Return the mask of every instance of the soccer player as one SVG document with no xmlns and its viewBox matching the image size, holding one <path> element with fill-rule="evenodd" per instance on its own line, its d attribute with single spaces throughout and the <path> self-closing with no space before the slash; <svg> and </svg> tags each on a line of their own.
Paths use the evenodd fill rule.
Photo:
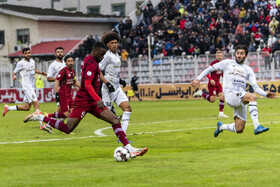
<svg viewBox="0 0 280 187">
<path fill-rule="evenodd" d="M 217 124 L 217 128 L 214 133 L 214 137 L 216 137 L 224 130 L 228 130 L 232 132 L 238 133 L 242 133 L 245 127 L 246 122 L 247 118 L 247 104 L 249 104 L 249 111 L 254 127 L 254 134 L 257 135 L 261 133 L 266 132 L 270 128 L 261 126 L 258 120 L 257 99 L 256 95 L 253 93 L 246 92 L 246 86 L 247 80 L 257 94 L 269 98 L 274 98 L 276 94 L 271 92 L 267 93 L 262 90 L 257 84 L 255 75 L 253 71 L 249 66 L 244 64 L 248 54 L 248 47 L 244 45 L 238 45 L 235 50 L 235 60 L 231 60 L 227 59 L 208 67 L 191 83 L 193 87 L 197 87 L 200 83 L 200 80 L 211 72 L 216 71 L 224 71 L 223 89 L 225 96 L 225 100 L 230 107 L 234 109 L 234 117 L 235 123 L 225 124 L 219 121 Z"/>
<path fill-rule="evenodd" d="M 57 77 L 56 78 L 55 83 L 56 101 L 56 102 L 61 104 L 60 105 L 61 112 L 58 112 L 47 114 L 47 117 L 58 118 L 67 118 L 71 112 L 73 108 L 73 96 L 71 90 L 72 92 L 72 86 L 73 86 L 78 90 L 79 87 L 80 89 L 80 84 L 76 81 L 75 72 L 73 68 L 72 70 L 74 63 L 74 57 L 68 54 L 65 58 L 66 67 L 62 68 L 59 72 Z"/>
<path fill-rule="evenodd" d="M 31 107 L 31 105 L 33 105 L 35 113 L 36 114 L 41 114 L 41 112 L 39 108 L 39 103 L 34 90 L 35 86 L 35 73 L 40 74 L 45 76 L 47 75 L 46 73 L 35 68 L 35 62 L 31 57 L 31 53 L 30 48 L 23 48 L 22 51 L 23 59 L 17 63 L 16 67 L 12 75 L 14 80 L 18 79 L 17 78 L 16 73 L 20 73 L 22 79 L 21 83 L 23 92 L 24 92 L 24 100 L 25 104 L 23 105 L 10 106 L 6 105 L 4 106 L 3 117 L 7 114 L 8 111 L 29 111 Z M 46 126 L 44 125 L 40 127 L 43 131 Z"/>
<path fill-rule="evenodd" d="M 50 82 L 55 82 L 57 76 L 60 70 L 66 66 L 64 62 L 63 61 L 64 53 L 64 49 L 61 47 L 57 47 L 55 50 L 55 54 L 56 60 L 53 61 L 50 65 L 48 69 L 47 81 Z M 60 105 L 58 101 L 57 104 L 57 112 L 60 112 Z"/>
<path fill-rule="evenodd" d="M 220 77 L 223 76 L 223 72 L 221 71 L 213 71 L 210 76 L 210 74 L 207 75 L 208 80 L 209 78 L 208 86 L 209 94 L 206 94 L 201 91 L 203 90 L 199 90 L 192 95 L 195 97 L 201 96 L 205 99 L 212 103 L 214 103 L 216 99 L 216 95 L 220 98 L 219 109 L 219 117 L 228 117 L 230 116 L 225 115 L 223 111 L 224 111 L 224 95 L 222 89 L 222 87 L 219 81 L 220 81 Z M 221 51 L 217 51 L 216 54 L 216 60 L 215 60 L 212 62 L 211 62 L 210 66 L 212 66 L 217 63 L 223 60 L 223 52 Z"/>
<path fill-rule="evenodd" d="M 24 122 L 35 121 L 43 121 L 48 124 L 57 129 L 68 134 L 74 130 L 87 113 L 90 113 L 98 118 L 108 122 L 112 124 L 112 127 L 116 135 L 127 149 L 130 151 L 131 157 L 141 156 L 145 154 L 148 150 L 148 148 L 137 149 L 131 146 L 127 140 L 126 135 L 121 126 L 118 117 L 105 107 L 103 102 L 97 94 L 99 89 L 100 81 L 100 70 L 98 64 L 103 58 L 106 52 L 107 48 L 104 44 L 100 42 L 96 42 L 93 47 L 93 51 L 84 60 L 84 64 L 82 68 L 81 77 L 82 75 L 81 87 L 77 93 L 74 102 L 74 107 L 67 120 L 67 124 L 61 121 L 49 118 L 41 114 L 32 114 L 25 117 Z"/>
<path fill-rule="evenodd" d="M 101 40 L 110 49 L 106 53 L 103 60 L 100 62 L 99 66 L 102 72 L 106 72 L 105 73 L 104 77 L 101 71 L 100 78 L 103 83 L 101 91 L 103 101 L 106 107 L 111 109 L 114 101 L 123 111 L 122 122 L 121 122 L 124 133 L 127 130 L 131 113 L 132 110 L 127 97 L 120 86 L 121 83 L 124 87 L 126 85 L 125 81 L 121 80 L 119 76 L 120 76 L 120 71 L 121 61 L 119 56 L 117 52 L 118 46 L 119 37 L 117 33 L 113 32 L 108 32 L 103 35 Z"/>
<path fill-rule="evenodd" d="M 134 72 L 134 75 L 131 80 L 131 85 L 134 93 L 137 97 L 139 101 L 143 101 L 142 100 L 139 95 L 138 88 L 138 84 L 137 80 L 138 80 L 137 76 L 137 72 Z"/>
</svg>

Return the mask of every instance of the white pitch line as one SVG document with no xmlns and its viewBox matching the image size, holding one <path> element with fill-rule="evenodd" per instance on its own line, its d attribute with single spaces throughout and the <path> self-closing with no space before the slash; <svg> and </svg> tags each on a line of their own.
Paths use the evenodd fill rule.
<svg viewBox="0 0 280 187">
<path fill-rule="evenodd" d="M 106 135 L 102 134 L 101 136 L 92 136 L 80 137 L 70 138 L 54 139 L 36 140 L 21 141 L 11 142 L 0 142 L 0 145 L 10 144 L 14 144 L 31 143 L 42 142 L 59 141 L 68 140 L 85 139 L 97 137 L 103 137 L 116 136 L 114 135 Z M 171 130 L 167 130 L 151 132 L 144 132 L 128 134 L 128 135 L 132 135 L 149 134 L 161 133 L 170 132 L 177 132 L 184 131 L 199 130 L 206 129 L 217 128 L 214 126 L 215 127 L 211 126 L 213 127 L 205 127 L 197 128 L 183 129 Z M 280 123 L 280 121 L 276 121 L 274 122 L 265 122 L 260 124 L 273 124 Z M 98 130 L 107 129 L 112 127 L 108 127 L 104 128 Z M 250 125 L 254 125 L 252 124 L 246 124 L 247 126 Z"/>
</svg>

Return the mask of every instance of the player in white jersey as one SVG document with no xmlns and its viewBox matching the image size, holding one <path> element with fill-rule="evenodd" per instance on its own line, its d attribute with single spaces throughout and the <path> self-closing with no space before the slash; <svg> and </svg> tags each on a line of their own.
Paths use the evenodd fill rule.
<svg viewBox="0 0 280 187">
<path fill-rule="evenodd" d="M 41 114 L 41 112 L 39 108 L 39 103 L 38 101 L 34 90 L 35 86 L 35 73 L 44 75 L 44 76 L 48 75 L 46 73 L 35 68 L 35 63 L 33 59 L 31 59 L 31 52 L 29 48 L 23 48 L 22 51 L 23 59 L 17 63 L 16 67 L 13 73 L 13 80 L 17 79 L 16 73 L 20 73 L 22 79 L 21 83 L 23 92 L 24 92 L 24 99 L 25 105 L 21 105 L 11 106 L 6 105 L 4 106 L 3 117 L 5 116 L 7 112 L 11 110 L 18 111 L 29 111 L 31 107 L 31 105 L 33 105 L 35 113 L 36 114 Z"/>
<path fill-rule="evenodd" d="M 55 54 L 56 60 L 51 63 L 48 69 L 47 80 L 49 82 L 54 82 L 60 70 L 62 69 L 66 66 L 63 60 L 64 54 L 64 49 L 61 47 L 57 47 L 55 50 Z M 57 112 L 60 112 L 60 105 L 58 101 L 57 103 L 57 107 L 58 105 Z"/>
<path fill-rule="evenodd" d="M 120 79 L 120 71 L 121 61 L 119 56 L 117 53 L 119 37 L 115 32 L 109 32 L 104 34 L 102 38 L 102 42 L 106 44 L 109 49 L 104 56 L 103 60 L 99 64 L 100 70 L 101 68 L 100 78 L 103 83 L 101 90 L 102 98 L 103 103 L 104 102 L 105 106 L 111 110 L 114 102 L 123 110 L 122 122 L 120 122 L 125 133 L 127 130 L 131 113 L 132 110 L 127 97 L 120 86 L 121 85 L 126 86 L 126 82 Z M 104 72 L 104 77 L 102 72 Z"/>
<path fill-rule="evenodd" d="M 271 92 L 267 93 L 262 90 L 257 84 L 255 75 L 253 71 L 249 66 L 244 64 L 245 59 L 246 59 L 248 54 L 248 50 L 247 46 L 243 45 L 238 45 L 235 50 L 235 60 L 224 60 L 209 67 L 202 72 L 192 83 L 193 88 L 199 85 L 201 79 L 205 76 L 211 72 L 216 71 L 224 71 L 223 88 L 225 100 L 230 107 L 234 109 L 234 117 L 235 123 L 225 124 L 219 121 L 217 124 L 217 128 L 214 133 L 214 137 L 216 137 L 224 130 L 228 130 L 237 133 L 242 133 L 245 127 L 246 122 L 247 118 L 247 109 L 246 105 L 249 104 L 249 112 L 254 125 L 254 134 L 256 135 L 265 132 L 270 128 L 261 126 L 258 120 L 257 99 L 256 95 L 253 93 L 246 92 L 246 86 L 247 80 L 255 92 L 262 96 L 269 98 L 273 98 L 277 95 Z"/>
</svg>

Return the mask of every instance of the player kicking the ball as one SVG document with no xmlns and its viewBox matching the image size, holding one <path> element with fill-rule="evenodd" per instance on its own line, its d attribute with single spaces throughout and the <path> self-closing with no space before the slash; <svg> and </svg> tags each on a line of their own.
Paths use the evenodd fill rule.
<svg viewBox="0 0 280 187">
<path fill-rule="evenodd" d="M 68 134 L 74 130 L 87 113 L 90 113 L 98 118 L 108 122 L 112 124 L 112 127 L 116 135 L 127 149 L 129 150 L 132 158 L 137 156 L 141 156 L 145 154 L 148 150 L 148 148 L 144 148 L 138 149 L 131 146 L 127 140 L 126 135 L 121 126 L 118 118 L 107 108 L 97 94 L 99 89 L 100 81 L 100 70 L 98 64 L 103 58 L 106 52 L 107 47 L 101 42 L 96 42 L 93 47 L 91 54 L 84 59 L 84 64 L 82 68 L 81 77 L 82 75 L 81 87 L 77 93 L 74 102 L 74 108 L 70 114 L 66 125 L 64 122 L 46 117 L 40 114 L 33 114 L 25 117 L 24 122 L 35 121 L 43 121 L 53 127 L 59 130 Z"/>
<path fill-rule="evenodd" d="M 225 115 L 223 111 L 224 111 L 224 96 L 223 92 L 222 87 L 219 81 L 220 81 L 220 77 L 223 76 L 223 72 L 221 71 L 213 71 L 210 76 L 210 74 L 207 75 L 208 80 L 209 78 L 208 86 L 209 94 L 206 94 L 201 91 L 203 90 L 199 90 L 192 95 L 195 97 L 201 96 L 205 99 L 212 103 L 214 103 L 216 99 L 216 95 L 220 98 L 219 109 L 219 117 L 230 117 L 226 115 Z M 221 51 L 217 51 L 216 54 L 216 60 L 215 60 L 212 62 L 211 62 L 210 66 L 212 66 L 217 63 L 221 61 L 223 58 L 223 52 Z"/>
<path fill-rule="evenodd" d="M 270 128 L 261 126 L 258 120 L 257 99 L 256 95 L 253 93 L 246 92 L 246 86 L 247 80 L 254 90 L 256 92 L 260 95 L 269 98 L 274 98 L 276 94 L 271 92 L 267 93 L 262 90 L 257 84 L 254 72 L 249 66 L 244 64 L 245 59 L 247 58 L 248 52 L 248 47 L 244 45 L 238 45 L 235 50 L 235 60 L 231 60 L 227 59 L 208 67 L 192 82 L 192 86 L 196 87 L 200 84 L 200 80 L 211 72 L 216 71 L 224 71 L 223 89 L 225 96 L 225 100 L 230 107 L 234 109 L 234 117 L 235 123 L 225 124 L 219 121 L 217 124 L 217 128 L 214 133 L 214 137 L 216 137 L 224 130 L 228 130 L 237 133 L 242 133 L 245 127 L 246 122 L 247 118 L 247 109 L 246 105 L 249 104 L 249 112 L 254 125 L 254 134 L 257 135 L 261 133 L 266 132 Z"/>
</svg>

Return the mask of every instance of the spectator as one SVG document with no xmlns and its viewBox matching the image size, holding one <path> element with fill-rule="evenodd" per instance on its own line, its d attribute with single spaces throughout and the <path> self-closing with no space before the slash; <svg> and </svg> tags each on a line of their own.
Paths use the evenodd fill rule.
<svg viewBox="0 0 280 187">
<path fill-rule="evenodd" d="M 271 69 L 271 63 L 270 59 L 271 49 L 266 43 L 264 47 L 262 50 L 263 54 L 262 52 L 262 57 L 264 58 L 265 62 L 265 68 L 268 69 L 266 70 Z"/>
<path fill-rule="evenodd" d="M 137 20 L 136 26 L 137 25 L 138 25 L 140 21 L 141 15 L 142 17 L 142 12 L 140 6 L 137 6 L 135 13 Z"/>
<path fill-rule="evenodd" d="M 121 53 L 121 57 L 122 61 L 127 61 L 129 54 L 126 50 L 127 49 L 122 49 Z"/>
<path fill-rule="evenodd" d="M 277 18 L 273 17 L 271 22 L 269 24 L 269 28 L 271 33 L 275 33 L 276 30 L 279 25 L 279 22 L 275 19 Z"/>
<path fill-rule="evenodd" d="M 269 34 L 268 43 L 267 41 L 268 47 L 272 48 L 272 46 L 275 42 L 276 44 L 277 39 L 276 38 L 272 33 L 270 36 Z"/>
</svg>

